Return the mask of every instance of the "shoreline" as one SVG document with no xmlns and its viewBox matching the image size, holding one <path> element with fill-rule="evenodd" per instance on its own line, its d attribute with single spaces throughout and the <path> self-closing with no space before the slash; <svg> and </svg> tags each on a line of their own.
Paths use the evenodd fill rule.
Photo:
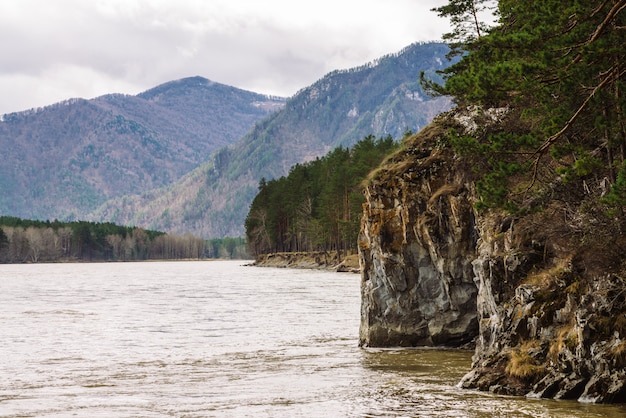
<svg viewBox="0 0 626 418">
<path fill-rule="evenodd" d="M 282 252 L 259 255 L 250 265 L 260 267 L 288 268 L 301 269 L 311 269 L 360 274 L 361 270 L 359 265 L 358 254 L 353 254 L 349 255 L 340 260 L 338 258 L 336 252 L 329 252 L 320 251 L 316 252 Z"/>
</svg>

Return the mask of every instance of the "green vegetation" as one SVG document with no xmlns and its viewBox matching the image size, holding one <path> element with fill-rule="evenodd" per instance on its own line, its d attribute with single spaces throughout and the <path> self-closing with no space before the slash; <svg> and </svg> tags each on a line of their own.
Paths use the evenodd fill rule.
<svg viewBox="0 0 626 418">
<path fill-rule="evenodd" d="M 119 226 L 112 223 L 42 221 L 26 220 L 14 217 L 2 216 L 0 220 L 0 263 L 75 261 L 123 261 L 157 259 L 197 259 L 205 257 L 205 240 L 187 234 L 183 236 L 169 235 L 162 232 L 133 227 Z"/>
<path fill-rule="evenodd" d="M 205 251 L 206 257 L 211 258 L 243 259 L 249 258 L 245 239 L 240 237 L 236 238 L 227 237 L 223 238 L 211 239 L 206 242 L 206 247 Z"/>
<path fill-rule="evenodd" d="M 503 207 L 512 211 L 525 210 L 543 196 L 547 196 L 556 184 L 571 184 L 570 189 L 583 190 L 582 194 L 604 195 L 596 190 L 606 188 L 606 197 L 596 202 L 616 208 L 619 215 L 626 200 L 626 119 L 624 113 L 626 106 L 625 84 L 626 64 L 626 0 L 590 0 L 571 2 L 552 0 L 533 1 L 501 0 L 497 3 L 497 25 L 487 30 L 475 17 L 474 10 L 485 6 L 485 0 L 450 0 L 447 5 L 434 10 L 451 20 L 455 29 L 448 36 L 453 48 L 461 48 L 464 52 L 462 59 L 442 72 L 445 82 L 443 86 L 424 81 L 434 92 L 453 96 L 460 108 L 479 104 L 480 109 L 506 108 L 516 121 L 501 132 L 482 131 L 478 137 L 451 132 L 452 145 L 461 153 L 473 158 L 479 179 L 477 185 L 484 207 Z"/>
<path fill-rule="evenodd" d="M 475 41 L 488 32 L 488 25 L 483 21 L 484 13 L 491 8 L 494 2 L 490 0 L 449 0 L 448 4 L 432 9 L 432 11 L 436 11 L 440 17 L 446 17 L 450 19 L 453 30 L 443 35 L 443 40 L 447 42 L 451 49 L 449 56 L 459 55 L 465 51 L 470 44 Z"/>
<path fill-rule="evenodd" d="M 292 252 L 322 250 L 326 251 L 335 250 L 340 253 L 351 250 L 356 250 L 363 200 L 361 184 L 371 170 L 378 166 L 386 156 L 399 145 L 390 137 L 376 139 L 372 136 L 368 136 L 350 148 L 339 147 L 322 157 L 310 162 L 293 166 L 288 175 L 276 180 L 267 181 L 261 180 L 258 193 L 252 204 L 245 223 L 246 231 L 250 252 L 254 255 L 277 252 Z"/>
</svg>

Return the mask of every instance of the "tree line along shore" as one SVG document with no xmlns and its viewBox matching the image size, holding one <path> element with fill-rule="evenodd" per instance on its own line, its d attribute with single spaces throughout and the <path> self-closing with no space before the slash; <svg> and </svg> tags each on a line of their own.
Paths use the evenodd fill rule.
<svg viewBox="0 0 626 418">
<path fill-rule="evenodd" d="M 208 240 L 189 234 L 177 235 L 137 227 L 121 226 L 111 223 L 103 223 L 80 221 L 67 222 L 26 220 L 14 217 L 2 216 L 0 220 L 0 263 L 20 263 L 90 261 L 125 261 L 203 259 L 218 258 L 248 258 L 245 243 L 242 238 L 227 238 Z"/>
</svg>

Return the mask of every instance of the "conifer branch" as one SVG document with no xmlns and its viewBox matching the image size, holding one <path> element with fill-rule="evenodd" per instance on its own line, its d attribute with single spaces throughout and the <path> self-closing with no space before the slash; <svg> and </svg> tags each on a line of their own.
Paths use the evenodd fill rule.
<svg viewBox="0 0 626 418">
<path fill-rule="evenodd" d="M 616 16 L 626 8 L 626 0 L 619 0 L 611 9 L 608 13 L 604 20 L 597 26 L 594 32 L 588 40 L 579 46 L 580 47 L 587 46 L 596 41 L 607 26 L 614 20 Z M 583 55 L 582 51 L 577 54 L 577 56 L 573 59 L 573 63 L 577 63 L 581 60 Z"/>
<path fill-rule="evenodd" d="M 604 29 L 615 17 L 618 14 L 626 8 L 626 0 L 619 0 L 612 8 L 607 15 L 604 20 L 596 29 L 596 30 L 588 42 L 590 43 L 596 40 L 600 35 Z"/>
<path fill-rule="evenodd" d="M 590 17 L 592 18 L 596 15 L 602 10 L 604 9 L 609 0 L 604 0 L 599 6 L 590 13 Z"/>
<path fill-rule="evenodd" d="M 570 119 L 566 123 L 561 130 L 548 138 L 535 152 L 535 154 L 543 155 L 550 147 L 553 144 L 569 129 L 584 110 L 588 104 L 598 91 L 602 89 L 606 84 L 614 78 L 613 71 L 608 71 L 606 76 L 602 80 L 593 90 L 580 106 Z M 619 79 L 626 71 L 621 72 L 618 77 Z"/>
<path fill-rule="evenodd" d="M 621 78 L 626 73 L 625 69 L 615 77 L 615 73 L 616 67 L 612 67 L 609 71 L 605 72 L 606 76 L 602 80 L 593 90 L 580 106 L 571 118 L 566 123 L 561 130 L 548 138 L 544 142 L 534 153 L 536 156 L 533 163 L 533 172 L 532 179 L 529 186 L 526 188 L 526 192 L 530 190 L 533 187 L 537 180 L 538 170 L 541 159 L 553 144 L 561 138 L 574 123 L 576 120 L 582 113 L 596 93 L 609 83 L 609 81 Z"/>
</svg>

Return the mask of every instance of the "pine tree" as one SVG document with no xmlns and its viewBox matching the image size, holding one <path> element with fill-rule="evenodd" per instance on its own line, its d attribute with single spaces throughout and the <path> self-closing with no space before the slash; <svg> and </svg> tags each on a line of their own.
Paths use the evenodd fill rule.
<svg viewBox="0 0 626 418">
<path fill-rule="evenodd" d="M 453 95 L 458 105 L 479 104 L 484 108 L 504 106 L 523 110 L 516 130 L 485 135 L 480 141 L 452 133 L 451 138 L 458 151 L 473 154 L 483 167 L 479 188 L 487 205 L 507 205 L 521 195 L 520 191 L 536 190 L 544 177 L 553 178 L 552 171 L 558 172 L 565 181 L 582 180 L 603 170 L 613 187 L 623 187 L 616 181 L 626 156 L 626 133 L 624 115 L 626 104 L 623 93 L 626 70 L 626 0 L 591 0 L 572 2 L 553 0 L 520 2 L 516 0 L 501 0 L 498 4 L 498 25 L 482 36 L 466 37 L 464 46 L 467 53 L 460 61 L 444 71 L 445 86 L 433 86 L 439 93 Z M 460 2 L 452 1 L 441 9 L 450 13 L 467 13 L 465 8 L 453 8 Z M 520 175 L 526 184 L 520 187 Z"/>
<path fill-rule="evenodd" d="M 492 0 L 450 0 L 447 4 L 430 10 L 437 12 L 440 17 L 449 18 L 452 27 L 452 31 L 443 35 L 443 40 L 447 42 L 451 48 L 449 57 L 460 54 L 468 49 L 468 46 L 480 38 L 488 32 L 489 26 L 485 21 L 485 13 L 494 9 L 496 3 Z"/>
</svg>

